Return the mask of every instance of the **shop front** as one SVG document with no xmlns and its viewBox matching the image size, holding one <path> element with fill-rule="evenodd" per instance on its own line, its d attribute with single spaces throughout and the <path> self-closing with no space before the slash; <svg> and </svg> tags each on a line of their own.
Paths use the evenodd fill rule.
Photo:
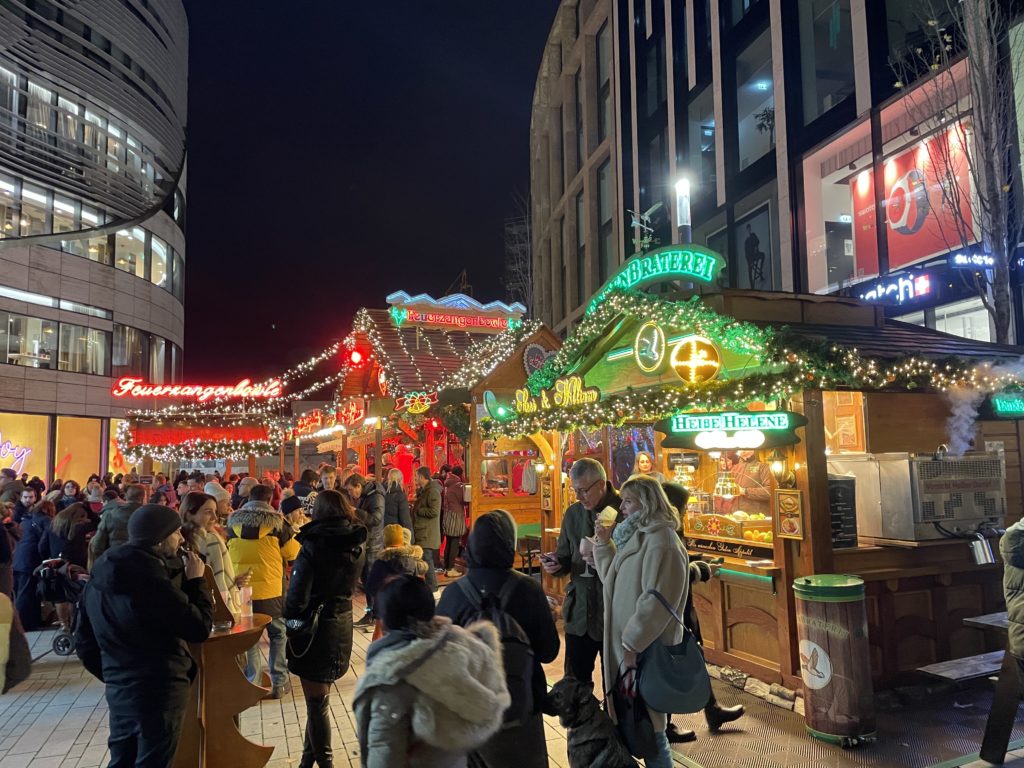
<svg viewBox="0 0 1024 768">
<path fill-rule="evenodd" d="M 710 661 L 735 667 L 766 681 L 798 687 L 802 661 L 797 649 L 793 579 L 833 572 L 861 575 L 868 583 L 868 608 L 873 676 L 879 685 L 892 685 L 923 664 L 987 650 L 985 635 L 963 627 L 962 618 L 1000 608 L 1001 592 L 999 564 L 976 564 L 968 539 L 994 537 L 1006 518 L 1007 498 L 1020 498 L 1019 450 L 1015 429 L 991 419 L 967 420 L 961 435 L 948 434 L 949 401 L 941 394 L 952 387 L 976 387 L 978 399 L 1019 382 L 1011 375 L 982 375 L 989 361 L 1017 359 L 1011 348 L 973 342 L 887 321 L 881 309 L 856 300 L 732 291 L 698 297 L 682 293 L 647 294 L 635 290 L 644 285 L 608 290 L 550 360 L 514 396 L 500 398 L 481 425 L 484 441 L 517 448 L 526 435 L 545 435 L 562 479 L 574 460 L 588 455 L 601 461 L 616 488 L 636 472 L 684 484 L 691 492 L 680 532 L 691 555 L 721 562 L 719 577 L 694 590 Z M 563 494 L 545 520 L 545 550 L 553 549 L 562 511 L 572 499 Z M 959 458 L 935 457 L 938 445 L 960 441 L 971 451 Z M 642 282 L 677 289 L 680 275 L 651 275 Z M 714 283 L 690 274 L 690 287 Z M 558 595 L 561 585 L 548 579 L 548 592 Z M 999 448 L 987 436 L 1000 434 Z M 1013 461 L 1007 484 L 1006 459 Z"/>
</svg>

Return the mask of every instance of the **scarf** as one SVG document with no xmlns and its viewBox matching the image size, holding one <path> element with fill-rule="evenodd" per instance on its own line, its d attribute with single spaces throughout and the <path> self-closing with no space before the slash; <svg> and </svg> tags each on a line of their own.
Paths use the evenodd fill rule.
<svg viewBox="0 0 1024 768">
<path fill-rule="evenodd" d="M 633 514 L 626 517 L 623 521 L 616 525 L 612 533 L 612 537 L 617 549 L 620 549 L 629 541 L 640 526 L 640 515 Z"/>
</svg>

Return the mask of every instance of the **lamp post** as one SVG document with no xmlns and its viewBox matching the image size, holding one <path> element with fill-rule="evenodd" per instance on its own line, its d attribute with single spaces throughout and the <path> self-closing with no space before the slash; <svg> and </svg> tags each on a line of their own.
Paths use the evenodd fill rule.
<svg viewBox="0 0 1024 768">
<path fill-rule="evenodd" d="M 675 185 L 676 195 L 676 219 L 682 244 L 686 244 L 692 242 L 692 232 L 690 212 L 690 180 L 685 177 L 678 179 Z"/>
</svg>

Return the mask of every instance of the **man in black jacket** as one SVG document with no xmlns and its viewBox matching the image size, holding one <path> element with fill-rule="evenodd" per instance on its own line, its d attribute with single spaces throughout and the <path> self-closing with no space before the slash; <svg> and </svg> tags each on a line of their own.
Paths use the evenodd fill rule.
<svg viewBox="0 0 1024 768">
<path fill-rule="evenodd" d="M 129 543 L 107 551 L 96 562 L 80 603 L 80 619 L 76 638 L 78 654 L 89 671 L 105 682 L 109 714 L 109 768 L 149 767 L 166 768 L 174 759 L 189 690 L 197 669 L 186 644 L 206 641 L 212 628 L 213 604 L 203 576 L 206 567 L 196 553 L 183 554 L 184 581 L 180 589 L 172 582 L 166 559 L 175 557 L 182 542 L 180 516 L 171 508 L 150 504 L 135 510 L 128 523 Z"/>
<path fill-rule="evenodd" d="M 496 600 L 507 580 L 512 579 L 517 583 L 507 605 L 507 615 L 514 619 L 528 639 L 534 655 L 532 682 L 532 711 L 527 719 L 515 725 L 504 727 L 473 755 L 469 764 L 487 766 L 508 765 L 508 755 L 515 754 L 516 768 L 547 768 L 548 760 L 541 706 L 546 696 L 547 687 L 542 664 L 553 661 L 558 656 L 560 641 L 544 590 L 539 582 L 513 569 L 516 551 L 517 531 L 514 519 L 503 509 L 485 514 L 477 519 L 469 535 L 466 553 L 468 573 L 464 578 L 480 595 L 482 601 L 489 596 Z M 463 590 L 453 585 L 443 590 L 436 614 L 450 617 L 455 625 L 466 626 L 478 613 Z"/>
</svg>

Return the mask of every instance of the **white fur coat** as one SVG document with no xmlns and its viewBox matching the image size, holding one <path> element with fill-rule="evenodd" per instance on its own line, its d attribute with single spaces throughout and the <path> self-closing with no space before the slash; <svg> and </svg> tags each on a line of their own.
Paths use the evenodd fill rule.
<svg viewBox="0 0 1024 768">
<path fill-rule="evenodd" d="M 486 622 L 475 623 L 464 629 L 453 625 L 447 618 L 437 617 L 427 630 L 409 642 L 389 647 L 385 644 L 374 654 L 357 686 L 354 703 L 364 766 L 368 768 L 446 768 L 464 765 L 466 753 L 484 744 L 501 726 L 504 712 L 512 702 L 506 687 L 499 634 L 493 624 Z"/>
</svg>

